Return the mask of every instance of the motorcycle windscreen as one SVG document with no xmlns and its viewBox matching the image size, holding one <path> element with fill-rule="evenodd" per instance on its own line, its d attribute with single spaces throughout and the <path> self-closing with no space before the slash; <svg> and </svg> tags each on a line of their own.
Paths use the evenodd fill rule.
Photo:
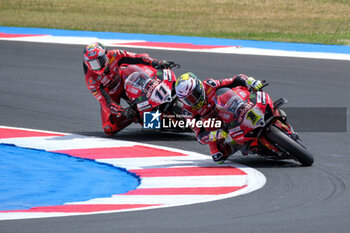
<svg viewBox="0 0 350 233">
<path fill-rule="evenodd" d="M 245 103 L 243 99 L 235 93 L 235 92 L 228 88 L 222 88 L 217 91 L 217 97 L 215 102 L 217 107 L 219 110 L 229 114 L 237 115 L 238 111 L 244 104 Z"/>
<path fill-rule="evenodd" d="M 125 82 L 125 87 L 126 93 L 130 100 L 135 100 L 137 104 L 138 103 L 147 99 L 151 96 L 150 95 L 156 86 L 157 84 L 155 80 L 149 77 L 146 73 L 141 71 L 138 71 L 133 73 L 128 76 Z M 138 98 L 142 96 L 143 98 Z"/>
</svg>

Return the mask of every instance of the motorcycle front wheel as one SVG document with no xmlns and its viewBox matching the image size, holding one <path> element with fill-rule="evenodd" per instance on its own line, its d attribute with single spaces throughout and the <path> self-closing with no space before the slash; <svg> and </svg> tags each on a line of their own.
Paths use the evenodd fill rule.
<svg viewBox="0 0 350 233">
<path fill-rule="evenodd" d="M 314 158 L 312 154 L 303 146 L 301 144 L 290 137 L 285 133 L 281 129 L 274 125 L 272 125 L 265 133 L 266 138 L 271 142 L 276 144 L 284 150 L 286 151 L 299 162 L 304 166 L 310 166 L 314 163 Z"/>
</svg>

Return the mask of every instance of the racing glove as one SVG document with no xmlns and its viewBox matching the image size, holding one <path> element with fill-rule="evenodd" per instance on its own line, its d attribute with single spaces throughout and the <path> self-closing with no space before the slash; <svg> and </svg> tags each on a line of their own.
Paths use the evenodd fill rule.
<svg viewBox="0 0 350 233">
<path fill-rule="evenodd" d="M 108 106 L 112 114 L 116 115 L 116 117 L 120 117 L 125 114 L 126 110 L 121 106 L 115 103 L 110 103 L 109 106 Z"/>
<path fill-rule="evenodd" d="M 216 131 L 211 131 L 209 134 L 209 141 L 214 141 L 227 138 L 228 135 L 227 132 L 226 132 L 222 130 L 214 130 Z"/>
<path fill-rule="evenodd" d="M 162 60 L 157 63 L 159 64 L 152 64 L 153 67 L 157 69 L 166 69 L 171 68 L 174 64 L 174 62 L 172 61 Z"/>
<path fill-rule="evenodd" d="M 197 139 L 201 144 L 208 144 L 209 142 L 213 142 L 222 139 L 227 138 L 228 135 L 227 132 L 226 132 L 222 130 L 214 130 L 216 131 L 207 132 L 209 131 L 202 132 L 198 134 Z"/>
<path fill-rule="evenodd" d="M 261 88 L 263 87 L 263 83 L 259 80 L 257 80 L 252 77 L 248 77 L 248 79 L 246 81 L 247 86 L 252 88 L 253 89 L 257 91 Z"/>
<path fill-rule="evenodd" d="M 161 60 L 163 61 L 160 61 L 160 68 L 163 69 L 167 69 L 171 67 L 171 65 L 175 62 L 165 60 Z"/>
</svg>

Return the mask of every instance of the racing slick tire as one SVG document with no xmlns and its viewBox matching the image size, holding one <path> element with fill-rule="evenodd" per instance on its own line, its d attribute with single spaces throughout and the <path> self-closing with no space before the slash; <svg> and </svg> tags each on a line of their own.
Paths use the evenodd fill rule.
<svg viewBox="0 0 350 233">
<path fill-rule="evenodd" d="M 279 128 L 277 126 L 273 125 L 272 125 L 266 133 L 266 138 L 280 147 L 286 151 L 299 162 L 304 166 L 310 166 L 314 163 L 314 158 L 312 154 L 301 144 L 290 137 Z"/>
</svg>

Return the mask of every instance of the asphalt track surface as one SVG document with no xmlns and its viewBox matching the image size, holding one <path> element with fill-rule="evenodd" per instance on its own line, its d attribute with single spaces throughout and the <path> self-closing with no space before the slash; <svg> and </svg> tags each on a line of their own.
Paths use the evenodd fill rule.
<svg viewBox="0 0 350 233">
<path fill-rule="evenodd" d="M 0 232 L 53 232 L 147 232 L 151 233 L 162 232 L 174 233 L 185 232 L 349 232 L 350 226 L 350 136 L 348 128 L 346 132 L 324 133 L 326 132 L 299 133 L 304 143 L 316 157 L 313 167 L 302 167 L 291 161 L 270 161 L 254 156 L 245 157 L 239 156 L 230 157 L 232 161 L 255 168 L 266 176 L 267 182 L 263 188 L 248 194 L 232 198 L 211 202 L 177 207 L 121 213 L 39 219 L 0 221 Z M 100 126 L 99 104 L 86 88 L 82 70 L 82 51 L 85 46 L 0 41 L 0 124 L 10 126 L 105 137 Z M 350 107 L 350 84 L 349 80 L 350 66 L 349 61 L 342 61 L 242 55 L 233 55 L 138 49 L 129 49 L 129 51 L 149 53 L 152 57 L 173 60 L 181 64 L 181 68 L 174 71 L 177 75 L 189 71 L 193 71 L 203 78 L 211 77 L 222 78 L 238 73 L 244 73 L 269 81 L 270 85 L 266 90 L 275 99 L 283 96 L 289 100 L 288 107 Z M 164 133 L 145 131 L 133 124 L 114 138 L 179 148 L 208 154 L 207 147 L 201 145 L 189 134 Z"/>
</svg>

